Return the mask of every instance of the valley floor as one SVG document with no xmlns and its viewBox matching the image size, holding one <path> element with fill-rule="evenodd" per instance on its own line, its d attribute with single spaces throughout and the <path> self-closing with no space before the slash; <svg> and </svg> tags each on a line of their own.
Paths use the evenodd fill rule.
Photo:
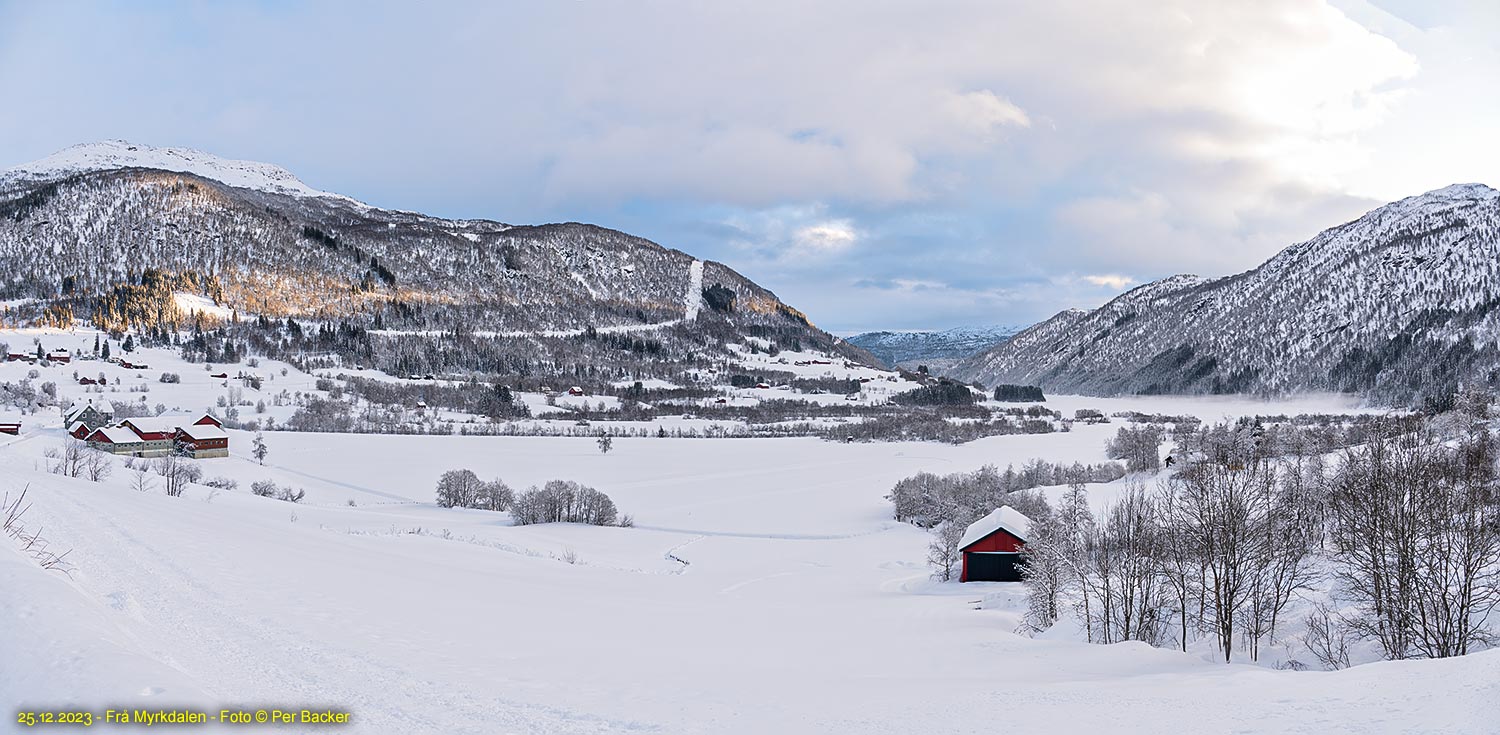
<svg viewBox="0 0 1500 735">
<path fill-rule="evenodd" d="M 0 697 L 16 707 L 325 706 L 352 711 L 357 733 L 889 733 L 989 731 L 1001 726 L 1020 732 L 1493 732 L 1500 719 L 1500 650 L 1453 660 L 1377 663 L 1334 673 L 1277 671 L 1129 644 L 1106 646 L 1017 636 L 1021 591 L 1010 584 L 935 584 L 923 562 L 928 534 L 891 521 L 884 495 L 896 480 L 923 469 L 948 472 L 1029 459 L 1099 461 L 1102 441 L 1086 434 L 994 438 L 956 447 L 932 444 L 833 444 L 810 439 L 705 440 L 623 439 L 605 456 L 587 439 L 269 434 L 271 453 L 264 468 L 243 456 L 203 463 L 207 474 L 234 477 L 242 489 L 214 494 L 195 485 L 181 498 L 132 491 L 124 468 L 100 484 L 41 471 L 41 447 L 62 441 L 54 428 L 0 445 L 0 483 L 7 492 L 27 487 L 34 506 L 25 518 L 74 564 L 71 577 L 39 569 L 7 543 L 0 550 Z M 554 478 L 575 479 L 608 492 L 639 524 L 633 529 L 560 525 L 513 527 L 505 514 L 438 508 L 430 503 L 436 475 L 458 466 L 522 487 Z M 302 505 L 255 497 L 244 488 L 263 477 L 308 489 Z"/>
</svg>

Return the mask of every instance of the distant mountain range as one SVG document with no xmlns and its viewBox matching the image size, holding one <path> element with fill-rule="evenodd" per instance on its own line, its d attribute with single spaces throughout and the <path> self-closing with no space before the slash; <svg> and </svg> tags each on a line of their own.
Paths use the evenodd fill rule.
<svg viewBox="0 0 1500 735">
<path fill-rule="evenodd" d="M 1024 328 L 1011 326 L 988 326 L 955 328 L 941 331 L 880 331 L 863 333 L 847 338 L 848 342 L 864 349 L 890 367 L 901 366 L 913 369 L 919 364 L 926 364 L 935 372 L 957 361 L 1005 341 Z"/>
<path fill-rule="evenodd" d="M 460 355 L 476 368 L 546 374 L 599 370 L 605 364 L 628 374 L 630 365 L 706 360 L 724 354 L 726 343 L 755 338 L 782 345 L 843 351 L 858 360 L 869 356 L 814 327 L 803 314 L 729 267 L 617 231 L 586 224 L 513 225 L 489 220 L 451 220 L 369 206 L 348 197 L 317 191 L 277 165 L 224 159 L 198 151 L 106 141 L 72 147 L 47 158 L 0 172 L 0 299 L 10 302 L 5 317 L 11 323 L 89 321 L 108 329 L 182 327 L 200 317 L 181 308 L 183 303 L 212 303 L 205 313 L 342 323 L 376 362 L 398 350 L 405 355 L 392 369 L 427 373 L 422 363 Z M 505 343 L 477 361 L 469 339 Z"/>
<path fill-rule="evenodd" d="M 1451 186 L 1390 204 L 1286 249 L 1251 271 L 1215 279 L 1182 274 L 1140 286 L 1091 311 L 1067 310 L 953 366 L 952 374 L 966 380 L 1037 384 L 1050 391 L 1108 394 L 1336 391 L 1357 392 L 1382 403 L 1405 403 L 1465 386 L 1500 387 L 1500 192 L 1478 183 Z"/>
</svg>

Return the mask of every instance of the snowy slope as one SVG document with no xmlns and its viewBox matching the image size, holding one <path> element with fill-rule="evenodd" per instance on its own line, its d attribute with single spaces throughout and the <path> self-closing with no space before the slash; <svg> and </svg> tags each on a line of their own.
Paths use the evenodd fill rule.
<svg viewBox="0 0 1500 735">
<path fill-rule="evenodd" d="M 0 174 L 0 299 L 13 305 L 8 322 L 38 324 L 50 306 L 88 324 L 104 314 L 116 329 L 182 329 L 196 313 L 224 317 L 235 314 L 253 325 L 258 315 L 344 323 L 379 334 L 367 352 L 393 370 L 396 352 L 465 361 L 464 368 L 504 366 L 516 373 L 534 374 L 558 365 L 590 364 L 612 373 L 640 372 L 646 363 L 680 360 L 728 337 L 748 334 L 855 356 L 865 355 L 816 328 L 805 316 L 735 270 L 626 233 L 581 223 L 514 225 L 488 220 L 451 220 L 409 212 L 379 209 L 311 189 L 278 166 L 220 158 L 196 151 L 110 142 L 75 147 Z M 131 296 L 132 309 L 119 309 L 117 287 L 139 284 L 142 271 L 156 271 L 178 281 L 162 292 Z M 602 335 L 640 334 L 632 349 L 616 349 L 626 341 L 572 340 L 592 328 Z M 480 343 L 453 350 L 439 347 L 437 335 L 460 333 L 478 337 Z M 401 372 L 435 372 L 452 365 L 403 365 Z M 703 302 L 705 288 L 723 296 L 713 307 Z"/>
<path fill-rule="evenodd" d="M 39 473 L 18 446 L 0 450 L 0 472 L 34 489 L 33 519 L 76 561 L 72 580 L 19 564 L 0 564 L 0 580 L 26 594 L 0 606 L 0 635 L 27 655 L 0 663 L 0 696 L 17 706 L 176 703 L 216 708 L 227 702 L 337 706 L 356 714 L 351 732 L 744 733 L 854 733 L 973 732 L 988 729 L 998 711 L 1020 732 L 1489 732 L 1500 656 L 1494 651 L 1450 661 L 1376 664 L 1336 673 L 1300 673 L 1221 663 L 1137 644 L 1102 646 L 1016 636 L 1017 611 L 972 601 L 1009 595 L 1010 585 L 932 584 L 922 563 L 927 535 L 887 521 L 881 493 L 891 480 L 919 469 L 970 469 L 988 457 L 964 448 L 898 445 L 878 448 L 780 440 L 626 440 L 604 457 L 583 440 L 472 439 L 450 447 L 437 437 L 305 437 L 277 434 L 283 471 L 295 467 L 326 493 L 347 480 L 383 494 L 425 499 L 433 472 L 484 457 L 479 473 L 519 482 L 566 472 L 608 490 L 642 524 L 637 529 L 505 526 L 502 515 L 391 500 L 301 505 L 193 487 L 182 499 L 131 491 L 121 476 L 101 485 Z M 245 478 L 267 472 L 242 458 L 209 467 Z M 41 665 L 57 649 L 78 657 L 72 666 Z M 427 457 L 430 466 L 395 461 L 408 452 Z"/>
<path fill-rule="evenodd" d="M 1294 392 L 1304 390 L 1356 391 L 1382 401 L 1401 402 L 1451 390 L 1460 384 L 1495 381 L 1500 363 L 1500 192 L 1476 183 L 1452 186 L 1390 204 L 1287 249 L 1252 271 L 1216 279 L 1176 276 L 1136 288 L 1092 312 L 1061 314 L 955 366 L 957 376 L 986 382 L 1035 383 L 1054 391 L 1101 394 L 1136 393 Z"/>
<path fill-rule="evenodd" d="M 966 444 L 839 444 L 810 439 L 621 439 L 604 455 L 590 439 L 268 433 L 265 465 L 247 456 L 251 436 L 233 431 L 231 458 L 200 461 L 206 476 L 234 479 L 238 489 L 219 492 L 193 484 L 180 499 L 132 489 L 133 474 L 116 459 L 112 476 L 98 483 L 46 473 L 44 453 L 64 441 L 56 413 L 26 414 L 22 436 L 0 440 L 0 493 L 27 486 L 34 505 L 25 517 L 74 563 L 70 576 L 43 571 L 0 538 L 0 695 L 12 708 L 192 705 L 214 710 L 229 703 L 337 707 L 354 713 L 353 733 L 896 733 L 990 731 L 999 715 L 1017 732 L 1439 732 L 1492 733 L 1500 651 L 1453 660 L 1379 663 L 1333 673 L 1279 671 L 1131 644 L 1104 646 L 1015 635 L 1020 609 L 1015 584 L 937 584 L 928 578 L 925 531 L 890 520 L 889 487 L 919 470 L 946 473 L 1029 460 L 1099 462 L 1111 425 L 1079 425 L 1070 433 L 994 437 Z M 562 477 L 608 492 L 637 527 L 511 526 L 507 514 L 435 507 L 432 489 L 440 473 L 460 466 L 523 488 Z M 112 397 L 128 399 L 149 381 L 148 402 L 186 409 L 210 404 L 229 388 L 163 350 L 146 350 L 154 369 L 146 376 L 91 362 L 36 370 L 66 399 L 102 396 L 63 378 L 72 371 L 109 370 Z M 1233 399 L 1052 397 L 1048 405 L 1218 416 L 1337 409 L 1332 397 L 1273 403 Z M 262 478 L 308 490 L 300 505 L 253 496 L 247 487 Z M 311 376 L 267 362 L 268 390 L 313 391 Z M 88 345 L 91 336 L 44 332 L 47 345 Z M 22 381 L 33 367 L 0 362 L 0 381 Z M 180 372 L 178 385 L 151 381 L 157 371 Z M 1090 487 L 1105 499 L 1124 485 Z M 15 345 L 34 332 L 0 334 Z"/>
<path fill-rule="evenodd" d="M 142 145 L 119 140 L 112 140 L 75 145 L 41 159 L 19 165 L 0 173 L 0 188 L 8 182 L 41 179 L 53 179 L 70 174 L 126 168 L 140 168 L 189 173 L 218 181 L 228 185 L 271 193 L 305 197 L 332 197 L 351 202 L 349 198 L 311 188 L 285 169 L 269 164 L 251 161 L 227 159 L 193 149 Z"/>
</svg>

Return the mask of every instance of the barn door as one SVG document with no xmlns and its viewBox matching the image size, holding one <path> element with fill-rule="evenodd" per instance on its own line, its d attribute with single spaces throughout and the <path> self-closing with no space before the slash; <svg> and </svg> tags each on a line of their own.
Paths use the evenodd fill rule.
<svg viewBox="0 0 1500 735">
<path fill-rule="evenodd" d="M 968 581 L 1020 581 L 1020 554 L 1011 552 L 970 552 L 968 562 Z"/>
</svg>

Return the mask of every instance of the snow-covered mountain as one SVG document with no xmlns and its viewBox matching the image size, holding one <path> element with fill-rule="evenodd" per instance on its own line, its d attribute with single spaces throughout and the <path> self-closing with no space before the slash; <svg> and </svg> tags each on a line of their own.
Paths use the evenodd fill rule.
<svg viewBox="0 0 1500 735">
<path fill-rule="evenodd" d="M 980 327 L 962 327 L 939 331 L 877 331 L 863 333 L 847 338 L 848 342 L 866 350 L 889 366 L 905 366 L 923 363 L 934 368 L 974 354 L 1006 340 L 1024 328 L 1017 326 L 984 326 Z"/>
<path fill-rule="evenodd" d="M 223 159 L 197 151 L 110 142 L 71 147 L 50 157 L 0 173 L 0 298 L 29 304 L 9 320 L 44 317 L 52 324 L 83 318 L 108 329 L 180 327 L 191 318 L 180 309 L 182 290 L 211 300 L 218 313 L 339 322 L 395 338 L 450 334 L 554 341 L 603 334 L 610 338 L 597 349 L 629 350 L 628 359 L 700 356 L 746 337 L 868 356 L 817 329 L 799 312 L 730 268 L 614 230 L 578 223 L 519 226 L 485 220 L 452 220 L 370 207 L 349 198 L 317 191 L 275 165 Z M 599 365 L 579 352 L 510 346 L 502 358 L 518 370 L 561 370 L 577 363 Z M 421 356 L 439 352 L 411 345 L 401 349 Z"/>
<path fill-rule="evenodd" d="M 1212 279 L 1181 275 L 1143 285 L 1090 312 L 1067 311 L 1034 326 L 1006 342 L 962 361 L 952 373 L 972 381 L 1040 384 L 1050 390 L 1093 394 L 1336 391 L 1360 392 L 1382 402 L 1405 402 L 1470 384 L 1500 385 L 1500 192 L 1479 184 L 1462 184 L 1400 200 L 1282 251 L 1259 267 L 1241 274 Z"/>
<path fill-rule="evenodd" d="M 23 181 L 47 181 L 73 174 L 114 169 L 139 168 L 193 174 L 231 186 L 287 195 L 329 197 L 353 201 L 343 196 L 315 190 L 281 167 L 259 162 L 227 159 L 193 149 L 142 145 L 116 140 L 75 145 L 39 160 L 23 164 L 0 173 L 0 186 Z"/>
</svg>

